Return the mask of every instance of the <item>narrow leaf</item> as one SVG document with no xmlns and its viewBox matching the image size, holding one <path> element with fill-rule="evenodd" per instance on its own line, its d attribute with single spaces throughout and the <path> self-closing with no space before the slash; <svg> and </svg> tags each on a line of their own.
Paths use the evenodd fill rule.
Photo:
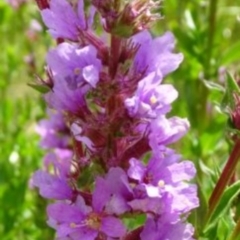
<svg viewBox="0 0 240 240">
<path fill-rule="evenodd" d="M 224 87 L 219 84 L 216 83 L 211 81 L 203 80 L 204 85 L 209 89 L 212 90 L 216 90 L 222 92 L 224 92 Z"/>
<path fill-rule="evenodd" d="M 231 46 L 230 45 L 224 53 L 223 53 L 221 61 L 221 64 L 224 65 L 232 63 L 236 61 L 239 61 L 240 57 L 240 43 L 238 40 L 236 43 Z"/>
<path fill-rule="evenodd" d="M 51 89 L 46 85 L 41 85 L 33 83 L 28 83 L 26 84 L 39 92 L 43 93 L 44 94 L 50 91 Z"/>
<path fill-rule="evenodd" d="M 226 189 L 221 198 L 218 204 L 210 218 L 207 225 L 206 224 L 205 232 L 206 232 L 218 222 L 219 218 L 221 218 L 229 209 L 233 201 L 238 195 L 240 192 L 240 180 L 239 180 L 232 185 Z"/>
<path fill-rule="evenodd" d="M 234 78 L 232 77 L 230 73 L 227 73 L 226 84 L 226 88 L 224 96 L 222 100 L 222 101 L 221 105 L 224 111 L 228 107 L 232 109 L 233 109 L 235 104 L 233 94 L 235 93 L 239 93 L 240 95 L 240 90 L 238 85 Z"/>
</svg>

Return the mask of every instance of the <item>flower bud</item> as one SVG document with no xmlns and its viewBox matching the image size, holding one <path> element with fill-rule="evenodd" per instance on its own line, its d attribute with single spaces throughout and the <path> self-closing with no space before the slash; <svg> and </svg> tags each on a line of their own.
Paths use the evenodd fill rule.
<svg viewBox="0 0 240 240">
<path fill-rule="evenodd" d="M 152 22 L 157 21 L 155 20 L 160 19 L 160 14 L 156 13 L 157 14 L 153 14 L 152 11 L 158 8 L 160 2 L 158 1 L 155 2 L 151 0 L 135 0 L 126 4 L 123 10 L 119 16 L 117 20 L 117 22 L 112 30 L 113 33 L 121 36 L 122 37 L 129 37 L 141 31 L 150 27 Z"/>
</svg>

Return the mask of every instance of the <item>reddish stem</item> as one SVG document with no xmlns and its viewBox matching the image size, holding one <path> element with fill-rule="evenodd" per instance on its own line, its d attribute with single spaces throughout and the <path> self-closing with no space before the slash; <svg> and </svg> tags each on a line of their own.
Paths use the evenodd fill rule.
<svg viewBox="0 0 240 240">
<path fill-rule="evenodd" d="M 209 201 L 209 205 L 208 218 L 212 214 L 220 199 L 225 189 L 233 175 L 235 171 L 240 155 L 240 139 L 237 139 L 235 143 L 234 147 L 224 168 L 220 177 L 213 191 Z"/>
<path fill-rule="evenodd" d="M 108 48 L 103 41 L 96 36 L 90 31 L 83 31 L 82 34 L 84 39 L 85 39 L 94 46 L 98 51 L 98 57 L 102 59 L 104 65 L 105 64 L 108 62 L 109 56 L 108 57 L 109 50 Z"/>
<path fill-rule="evenodd" d="M 48 0 L 36 0 L 36 2 L 40 10 L 42 10 L 50 7 L 49 6 Z"/>
<path fill-rule="evenodd" d="M 121 39 L 113 35 L 111 37 L 111 47 L 110 51 L 109 66 L 109 73 L 112 78 L 114 78 L 115 74 L 116 74 L 119 62 L 121 46 Z"/>
<path fill-rule="evenodd" d="M 144 154 L 150 150 L 150 145 L 149 147 L 148 139 L 145 137 L 143 137 L 134 144 L 135 145 L 130 146 L 124 150 L 123 149 L 123 153 L 119 158 L 119 165 L 120 163 L 122 168 L 127 169 L 129 166 L 129 159 L 133 157 L 135 158 L 139 158 L 143 156 Z"/>
<path fill-rule="evenodd" d="M 125 240 L 139 240 L 140 238 L 140 233 L 142 232 L 143 228 L 143 226 L 141 226 L 137 228 L 132 231 L 128 234 L 127 235 L 124 239 Z"/>
</svg>

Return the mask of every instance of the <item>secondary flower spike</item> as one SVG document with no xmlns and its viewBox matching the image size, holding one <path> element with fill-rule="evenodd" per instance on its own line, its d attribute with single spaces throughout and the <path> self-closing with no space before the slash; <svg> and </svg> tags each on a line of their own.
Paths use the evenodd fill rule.
<svg viewBox="0 0 240 240">
<path fill-rule="evenodd" d="M 171 105 L 178 96 L 178 92 L 171 84 L 163 83 L 165 76 L 178 68 L 183 58 L 182 53 L 174 53 L 175 41 L 172 33 L 168 32 L 154 39 L 148 29 L 159 16 L 152 13 L 159 7 L 158 2 L 146 0 L 123 1 L 117 0 L 94 0 L 90 3 L 82 0 L 50 0 L 48 8 L 42 9 L 41 14 L 50 34 L 59 44 L 48 51 L 46 58 L 48 80 L 40 83 L 52 83 L 44 97 L 48 107 L 48 119 L 40 120 L 37 130 L 42 138 L 40 145 L 48 151 L 44 159 L 43 169 L 34 172 L 30 185 L 38 188 L 41 196 L 52 201 L 47 207 L 48 225 L 55 230 L 57 239 L 90 240 L 129 240 L 134 232 L 135 239 L 146 240 L 193 240 L 194 228 L 185 221 L 191 210 L 198 206 L 198 202 L 196 185 L 188 182 L 194 178 L 196 170 L 192 162 L 183 160 L 170 146 L 186 134 L 189 127 L 189 122 L 176 116 L 169 118 L 165 115 L 171 111 Z"/>
</svg>

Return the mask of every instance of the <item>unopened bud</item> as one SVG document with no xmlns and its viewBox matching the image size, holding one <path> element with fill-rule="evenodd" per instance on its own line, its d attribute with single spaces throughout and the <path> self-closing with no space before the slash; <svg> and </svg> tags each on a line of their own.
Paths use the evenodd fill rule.
<svg viewBox="0 0 240 240">
<path fill-rule="evenodd" d="M 158 8 L 160 3 L 160 1 L 155 2 L 151 0 L 135 0 L 131 2 L 127 4 L 126 4 L 123 10 L 119 16 L 116 24 L 115 25 L 114 29 L 112 29 L 114 33 L 123 37 L 130 37 L 134 34 L 138 33 L 138 32 L 143 30 L 149 28 L 153 22 L 159 19 L 160 19 L 160 14 L 153 14 L 152 11 Z"/>
</svg>

